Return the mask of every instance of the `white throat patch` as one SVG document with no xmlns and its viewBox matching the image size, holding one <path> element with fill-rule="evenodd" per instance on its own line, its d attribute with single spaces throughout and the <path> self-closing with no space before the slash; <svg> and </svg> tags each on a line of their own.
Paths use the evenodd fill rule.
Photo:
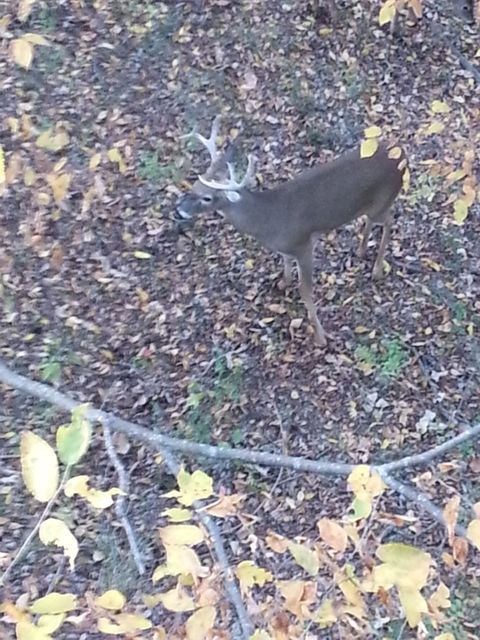
<svg viewBox="0 0 480 640">
<path fill-rule="evenodd" d="M 225 196 L 231 203 L 235 203 L 240 201 L 241 200 L 241 196 L 237 191 L 227 190 L 225 191 L 224 192 Z"/>
</svg>

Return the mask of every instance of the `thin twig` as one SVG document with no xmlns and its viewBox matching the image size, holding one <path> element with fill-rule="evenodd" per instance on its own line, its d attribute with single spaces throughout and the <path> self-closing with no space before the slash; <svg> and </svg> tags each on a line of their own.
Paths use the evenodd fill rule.
<svg viewBox="0 0 480 640">
<path fill-rule="evenodd" d="M 137 543 L 133 529 L 128 519 L 126 511 L 126 500 L 125 496 L 129 494 L 129 477 L 122 464 L 113 445 L 110 426 L 108 422 L 103 422 L 103 428 L 105 445 L 107 453 L 117 473 L 119 487 L 125 495 L 119 495 L 115 501 L 115 511 L 124 529 L 137 570 L 140 575 L 144 575 L 146 570 L 144 562 Z"/>
<path fill-rule="evenodd" d="M 211 517 L 201 509 L 205 506 L 197 500 L 193 505 L 199 519 L 208 531 L 212 540 L 216 556 L 223 573 L 225 589 L 235 611 L 241 628 L 235 635 L 236 640 L 247 640 L 253 632 L 253 628 L 244 605 L 232 570 L 229 565 L 227 556 L 218 527 Z M 180 465 L 172 452 L 160 444 L 162 438 L 157 438 L 158 434 L 152 434 L 153 438 L 147 437 L 147 430 L 133 423 L 129 423 L 107 413 L 90 408 L 85 411 L 85 417 L 93 422 L 98 421 L 104 426 L 135 436 L 137 433 L 139 439 L 154 446 L 161 454 L 165 463 L 171 474 L 176 476 L 180 469 Z M 67 396 L 43 384 L 30 380 L 11 371 L 0 360 L 0 381 L 20 391 L 28 393 L 69 411 L 80 404 Z M 47 505 L 41 518 L 3 575 L 2 580 L 7 576 L 23 551 L 33 538 L 48 510 L 62 488 L 64 481 L 63 479 L 57 491 Z M 67 467 L 64 475 L 65 479 L 69 468 Z"/>
<path fill-rule="evenodd" d="M 9 564 L 4 572 L 0 577 L 0 584 L 4 584 L 6 580 L 13 568 L 18 562 L 30 545 L 39 530 L 41 525 L 49 514 L 53 505 L 62 491 L 70 473 L 71 468 L 68 464 L 64 470 L 60 483 L 52 497 L 48 501 L 44 509 L 37 522 L 24 541 L 16 553 L 10 564 Z"/>
<path fill-rule="evenodd" d="M 428 499 L 426 495 L 412 487 L 400 482 L 384 471 L 380 471 L 380 468 L 377 468 L 382 478 L 386 484 L 400 494 L 414 503 L 418 504 L 421 508 L 432 516 L 436 521 L 445 526 L 446 524 L 443 511 Z M 457 524 L 455 528 L 457 535 L 462 536 L 466 536 L 466 529 L 462 526 Z"/>
</svg>

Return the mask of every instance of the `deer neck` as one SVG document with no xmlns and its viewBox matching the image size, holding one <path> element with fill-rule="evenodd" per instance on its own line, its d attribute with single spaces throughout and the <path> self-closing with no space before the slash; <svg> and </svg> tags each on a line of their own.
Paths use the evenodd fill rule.
<svg viewBox="0 0 480 640">
<path fill-rule="evenodd" d="M 257 193 L 253 193 L 245 189 L 238 192 L 232 192 L 236 195 L 231 195 L 231 200 L 229 197 L 230 194 L 226 194 L 226 198 L 225 203 L 220 210 L 228 221 L 241 233 L 256 236 L 261 216 Z"/>
</svg>

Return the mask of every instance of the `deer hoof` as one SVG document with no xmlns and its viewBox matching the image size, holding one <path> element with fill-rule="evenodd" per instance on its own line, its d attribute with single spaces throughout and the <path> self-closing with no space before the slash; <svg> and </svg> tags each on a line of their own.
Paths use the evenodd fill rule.
<svg viewBox="0 0 480 640">
<path fill-rule="evenodd" d="M 381 267 L 374 267 L 372 274 L 373 279 L 377 281 L 380 280 L 382 280 L 384 276 L 383 267 L 384 266 L 379 266 Z"/>
<path fill-rule="evenodd" d="M 327 342 L 326 335 L 324 334 L 317 334 L 315 338 L 315 343 L 319 346 L 323 348 L 324 348 L 327 346 Z"/>
</svg>

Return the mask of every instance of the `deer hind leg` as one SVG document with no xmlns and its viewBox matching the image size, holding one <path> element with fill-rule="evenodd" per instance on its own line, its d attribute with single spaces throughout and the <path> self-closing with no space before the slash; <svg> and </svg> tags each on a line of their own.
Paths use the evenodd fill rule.
<svg viewBox="0 0 480 640">
<path fill-rule="evenodd" d="M 364 258 L 368 247 L 368 242 L 373 224 L 373 221 L 367 216 L 365 221 L 365 225 L 363 231 L 362 239 L 358 251 L 358 255 L 360 258 Z"/>
<path fill-rule="evenodd" d="M 307 246 L 300 253 L 296 255 L 296 259 L 299 273 L 299 287 L 302 300 L 306 307 L 310 321 L 314 328 L 316 343 L 323 347 L 327 345 L 326 334 L 318 318 L 316 309 L 313 298 L 313 247 L 310 241 Z"/>
<path fill-rule="evenodd" d="M 372 272 L 373 278 L 377 280 L 383 278 L 383 266 L 385 251 L 391 236 L 392 218 L 389 216 L 382 224 L 383 227 L 381 240 L 373 270 Z"/>
</svg>

